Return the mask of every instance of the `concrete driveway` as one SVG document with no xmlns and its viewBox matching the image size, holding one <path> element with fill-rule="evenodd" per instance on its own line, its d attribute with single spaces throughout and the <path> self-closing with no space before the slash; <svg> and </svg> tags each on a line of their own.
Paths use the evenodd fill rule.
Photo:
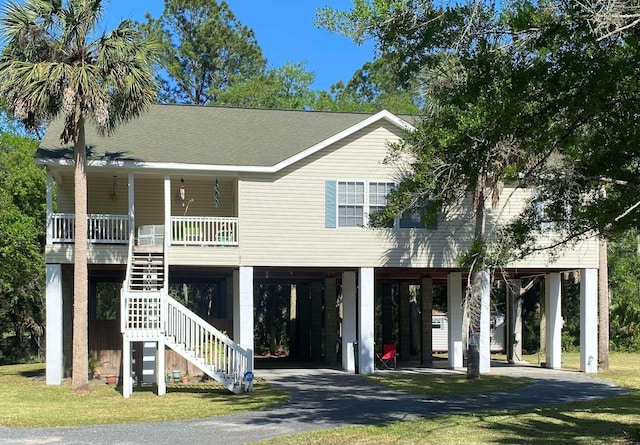
<svg viewBox="0 0 640 445">
<path fill-rule="evenodd" d="M 624 390 L 585 374 L 567 371 L 557 371 L 531 367 L 494 367 L 491 372 L 532 379 L 532 385 L 514 391 L 493 393 L 443 397 L 414 396 L 387 390 L 363 381 L 359 376 L 334 370 L 318 369 L 273 369 L 256 371 L 256 375 L 264 378 L 290 394 L 290 401 L 286 404 L 265 410 L 204 419 L 131 424 L 104 425 L 69 428 L 0 428 L 0 445 L 68 444 L 151 444 L 155 445 L 172 444 L 240 444 L 285 435 L 356 424 L 372 424 L 385 421 L 409 419 L 424 416 L 485 410 L 512 408 L 589 400 L 622 394 Z M 452 371 L 418 368 L 409 368 L 404 372 L 434 372 L 443 373 Z"/>
</svg>

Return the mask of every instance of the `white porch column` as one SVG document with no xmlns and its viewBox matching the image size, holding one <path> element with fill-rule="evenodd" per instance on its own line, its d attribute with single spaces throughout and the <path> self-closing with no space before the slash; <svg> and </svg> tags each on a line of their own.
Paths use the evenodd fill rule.
<svg viewBox="0 0 640 445">
<path fill-rule="evenodd" d="M 135 241 L 135 198 L 134 181 L 134 177 L 133 173 L 128 173 L 128 211 L 130 227 L 130 240 Z"/>
<path fill-rule="evenodd" d="M 170 245 L 171 245 L 172 230 L 171 217 L 171 186 L 170 175 L 166 174 L 164 178 L 164 251 L 165 255 L 164 268 L 164 289 L 168 294 L 169 284 L 169 262 L 167 259 Z"/>
<path fill-rule="evenodd" d="M 449 273 L 447 280 L 447 299 L 448 321 L 448 366 L 452 369 L 460 368 L 463 366 L 462 333 L 462 321 L 463 317 L 462 304 L 462 277 L 460 272 Z"/>
<path fill-rule="evenodd" d="M 253 362 L 254 342 L 253 331 L 254 323 L 253 316 L 253 292 L 254 286 L 253 271 L 253 267 L 242 266 L 238 270 L 234 270 L 234 341 L 251 353 L 251 359 L 249 362 L 249 370 L 253 370 Z"/>
<path fill-rule="evenodd" d="M 123 370 L 122 375 L 120 378 L 122 385 L 123 397 L 128 399 L 131 395 L 133 387 L 132 368 L 132 359 L 131 342 L 127 336 L 123 336 L 123 345 L 122 356 Z"/>
<path fill-rule="evenodd" d="M 358 314 L 359 340 L 358 344 L 359 352 L 359 374 L 370 374 L 374 372 L 374 314 L 375 308 L 374 299 L 375 281 L 373 268 L 360 268 L 359 273 L 359 309 Z"/>
<path fill-rule="evenodd" d="M 485 374 L 490 372 L 490 356 L 491 352 L 490 327 L 490 276 L 489 271 L 484 270 L 481 272 L 482 276 L 482 291 L 480 309 L 480 327 L 479 350 L 479 370 L 480 374 Z"/>
<path fill-rule="evenodd" d="M 63 305 L 61 264 L 48 264 L 46 267 L 46 383 L 50 385 L 57 385 L 61 384 L 64 370 L 63 359 Z"/>
<path fill-rule="evenodd" d="M 587 373 L 597 373 L 598 355 L 598 290 L 597 286 L 598 274 L 598 269 L 582 269 L 580 272 L 581 281 L 580 286 L 580 370 Z"/>
<path fill-rule="evenodd" d="M 51 172 L 47 169 L 46 178 L 46 244 L 51 244 L 53 235 L 52 217 L 53 209 L 53 180 Z"/>
<path fill-rule="evenodd" d="M 561 314 L 561 277 L 560 273 L 551 273 L 545 276 L 545 300 L 546 324 L 546 368 L 561 369 L 561 337 L 563 322 Z"/>
<path fill-rule="evenodd" d="M 162 396 L 166 394 L 166 378 L 165 355 L 165 342 L 163 336 L 160 336 L 157 343 L 156 367 L 156 371 L 157 385 L 158 396 Z"/>
<path fill-rule="evenodd" d="M 355 372 L 355 359 L 353 349 L 353 343 L 356 339 L 356 274 L 352 271 L 343 272 L 342 281 L 343 307 L 342 330 L 342 366 L 344 370 Z"/>
</svg>

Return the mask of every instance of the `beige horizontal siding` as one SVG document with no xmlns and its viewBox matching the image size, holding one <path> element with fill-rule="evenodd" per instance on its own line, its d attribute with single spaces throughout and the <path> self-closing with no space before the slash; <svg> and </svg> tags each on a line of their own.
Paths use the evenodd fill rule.
<svg viewBox="0 0 640 445">
<path fill-rule="evenodd" d="M 248 265 L 339 267 L 457 267 L 460 254 L 468 247 L 473 235 L 474 220 L 470 208 L 470 202 L 440 220 L 436 230 L 345 228 L 325 229 L 325 180 L 397 181 L 400 168 L 383 162 L 388 153 L 388 142 L 397 140 L 401 135 L 398 129 L 387 123 L 378 123 L 307 158 L 276 175 L 259 174 L 243 175 L 239 181 L 240 211 L 240 246 L 242 263 Z M 545 253 L 512 265 L 518 267 L 597 267 L 597 250 L 593 250 L 593 243 L 584 243 L 554 258 Z M 489 233 L 497 223 L 507 221 L 517 215 L 525 203 L 526 192 L 505 190 L 497 209 L 487 209 L 487 225 Z"/>
</svg>

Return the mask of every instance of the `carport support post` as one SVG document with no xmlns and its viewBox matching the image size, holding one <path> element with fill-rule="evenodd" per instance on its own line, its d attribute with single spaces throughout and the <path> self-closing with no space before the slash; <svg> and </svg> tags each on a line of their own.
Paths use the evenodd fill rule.
<svg viewBox="0 0 640 445">
<path fill-rule="evenodd" d="M 507 352 L 507 360 L 511 363 L 521 360 L 522 354 L 522 279 L 515 279 L 507 281 L 507 334 L 506 338 Z"/>
<path fill-rule="evenodd" d="M 400 282 L 399 303 L 399 361 L 407 361 L 410 357 L 411 338 L 410 319 L 410 286 L 408 282 L 404 281 Z"/>
<path fill-rule="evenodd" d="M 358 344 L 359 350 L 359 374 L 370 374 L 374 372 L 374 314 L 375 310 L 374 297 L 375 289 L 374 268 L 360 268 L 359 275 L 359 309 L 358 313 L 359 323 L 359 340 Z"/>
<path fill-rule="evenodd" d="M 46 267 L 46 369 L 46 383 L 49 385 L 60 385 L 62 382 L 64 369 L 63 360 L 63 305 L 62 282 L 62 270 L 60 264 L 48 264 Z"/>
<path fill-rule="evenodd" d="M 561 337 L 563 321 L 561 314 L 561 277 L 560 273 L 551 273 L 545 276 L 545 296 L 546 322 L 546 367 L 553 369 L 561 369 Z"/>
<path fill-rule="evenodd" d="M 250 353 L 250 357 L 247 371 L 252 371 L 254 367 L 253 360 L 254 360 L 253 315 L 253 267 L 244 266 L 234 271 L 234 341 Z"/>
<path fill-rule="evenodd" d="M 432 340 L 433 334 L 432 326 L 433 294 L 433 279 L 430 277 L 423 277 L 421 284 L 421 311 L 422 315 L 421 332 L 421 362 L 423 365 L 431 367 L 433 364 L 433 356 L 432 358 L 433 344 Z"/>
<path fill-rule="evenodd" d="M 353 343 L 356 339 L 356 274 L 352 271 L 343 272 L 342 283 L 343 305 L 342 334 L 342 366 L 344 370 L 355 372 L 355 362 L 353 348 Z"/>
<path fill-rule="evenodd" d="M 121 378 L 123 395 L 124 398 L 129 398 L 131 395 L 133 386 L 132 371 L 132 355 L 131 342 L 127 336 L 123 336 L 123 345 L 122 356 L 123 370 Z"/>
<path fill-rule="evenodd" d="M 455 369 L 463 367 L 462 329 L 463 312 L 462 309 L 462 277 L 460 272 L 454 272 L 448 274 L 447 283 L 447 299 L 448 321 L 448 368 Z"/>
<path fill-rule="evenodd" d="M 597 373 L 598 353 L 598 290 L 597 286 L 598 274 L 598 269 L 582 269 L 580 272 L 581 283 L 580 284 L 580 370 L 587 373 Z"/>
<path fill-rule="evenodd" d="M 318 281 L 313 281 L 311 284 L 311 357 L 314 362 L 319 362 L 322 358 L 322 321 L 323 317 L 322 308 L 322 283 Z"/>
<path fill-rule="evenodd" d="M 490 274 L 488 270 L 481 271 L 482 283 L 482 289 L 480 309 L 480 327 L 479 350 L 480 357 L 479 364 L 479 374 L 485 374 L 490 372 L 490 352 L 491 348 L 490 325 L 490 295 L 491 281 Z"/>
<path fill-rule="evenodd" d="M 164 339 L 161 335 L 157 343 L 157 352 L 156 375 L 156 379 L 158 396 L 162 396 L 166 394 L 166 385 L 165 354 L 165 343 Z"/>
<path fill-rule="evenodd" d="M 329 277 L 325 279 L 325 306 L 324 310 L 325 324 L 325 342 L 324 351 L 326 365 L 331 367 L 335 366 L 337 360 L 336 353 L 337 329 L 337 315 L 336 304 L 337 300 L 336 285 L 336 277 Z"/>
</svg>

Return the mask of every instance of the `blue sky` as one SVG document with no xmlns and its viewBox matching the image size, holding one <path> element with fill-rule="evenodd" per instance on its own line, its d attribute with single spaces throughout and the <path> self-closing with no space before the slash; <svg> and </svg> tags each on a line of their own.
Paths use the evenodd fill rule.
<svg viewBox="0 0 640 445">
<path fill-rule="evenodd" d="M 371 43 L 359 47 L 349 39 L 318 28 L 313 24 L 316 8 L 326 6 L 338 9 L 350 9 L 351 0 L 226 0 L 236 17 L 245 25 L 253 29 L 264 54 L 271 66 L 277 67 L 288 61 L 296 62 L 307 61 L 307 70 L 312 71 L 316 74 L 315 88 L 328 89 L 331 84 L 339 80 L 348 80 L 356 69 L 366 62 L 373 59 L 373 47 Z M 104 20 L 109 30 L 124 18 L 143 20 L 147 10 L 156 18 L 162 13 L 164 0 L 106 0 L 107 15 Z"/>
</svg>

